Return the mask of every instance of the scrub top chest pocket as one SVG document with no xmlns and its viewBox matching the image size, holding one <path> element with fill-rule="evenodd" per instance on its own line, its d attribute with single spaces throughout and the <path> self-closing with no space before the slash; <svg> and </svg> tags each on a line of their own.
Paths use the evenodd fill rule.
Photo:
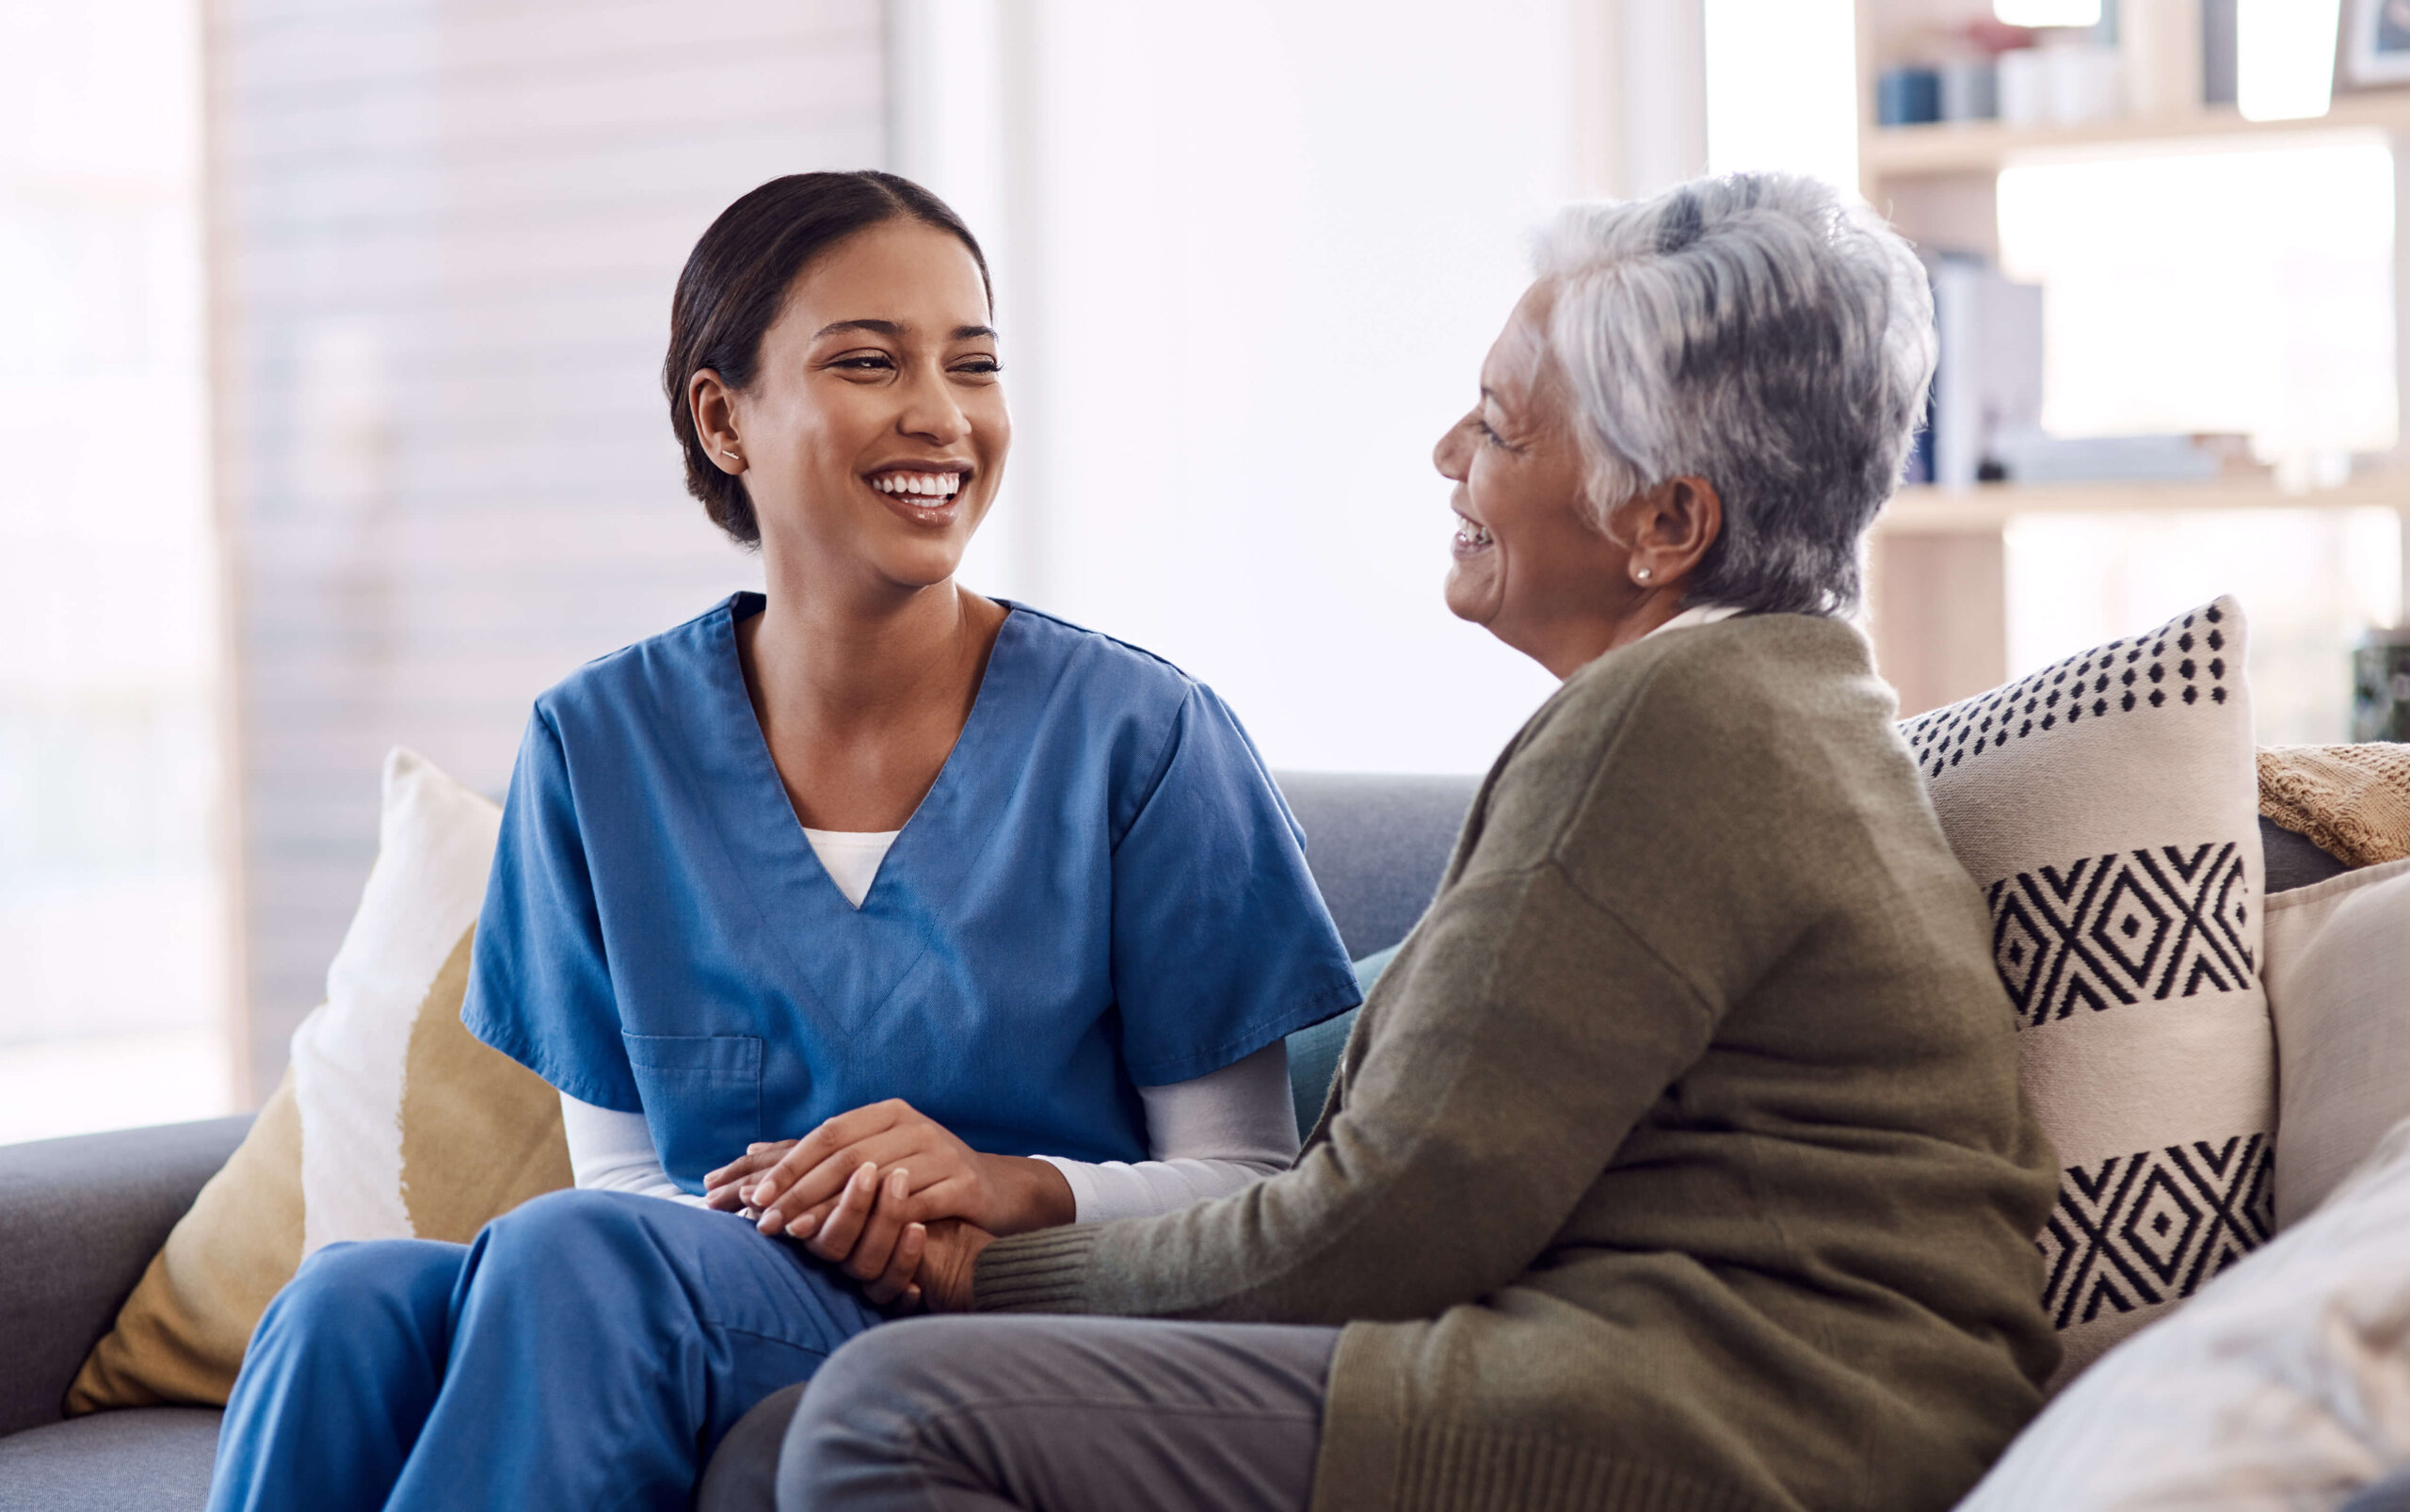
<svg viewBox="0 0 2410 1512">
<path fill-rule="evenodd" d="M 762 1086 L 764 1040 L 758 1036 L 651 1036 L 632 1034 L 621 1036 L 647 1119 L 665 1168 L 683 1188 L 699 1193 L 702 1174 L 735 1158 L 763 1137 Z"/>
</svg>

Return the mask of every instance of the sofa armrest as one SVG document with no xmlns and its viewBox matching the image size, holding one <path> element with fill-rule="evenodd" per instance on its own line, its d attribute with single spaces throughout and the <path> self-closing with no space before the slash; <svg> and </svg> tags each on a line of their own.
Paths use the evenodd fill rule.
<svg viewBox="0 0 2410 1512">
<path fill-rule="evenodd" d="M 112 1327 L 118 1311 L 175 1224 L 249 1132 L 249 1117 L 234 1118 L 0 1146 L 0 1436 L 59 1420 L 63 1396 L 91 1347 Z"/>
</svg>

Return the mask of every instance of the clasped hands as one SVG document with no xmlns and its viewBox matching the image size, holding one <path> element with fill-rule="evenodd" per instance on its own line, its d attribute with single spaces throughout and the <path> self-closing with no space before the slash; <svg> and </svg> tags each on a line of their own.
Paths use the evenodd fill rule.
<svg viewBox="0 0 2410 1512">
<path fill-rule="evenodd" d="M 705 1176 L 705 1206 L 751 1215 L 763 1234 L 788 1234 L 863 1285 L 865 1295 L 876 1305 L 947 1311 L 969 1311 L 975 1258 L 995 1237 L 1073 1221 L 1075 1206 L 1068 1184 L 1054 1167 L 1039 1160 L 982 1154 L 898 1098 L 833 1117 L 803 1138 L 752 1144 L 743 1156 Z"/>
</svg>

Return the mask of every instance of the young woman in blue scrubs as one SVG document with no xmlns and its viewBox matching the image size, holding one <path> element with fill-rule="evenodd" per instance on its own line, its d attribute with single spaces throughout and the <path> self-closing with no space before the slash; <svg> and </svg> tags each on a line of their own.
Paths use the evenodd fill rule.
<svg viewBox="0 0 2410 1512">
<path fill-rule="evenodd" d="M 1009 442 L 984 259 L 957 217 L 907 180 L 863 172 L 782 178 L 739 200 L 708 231 L 679 281 L 666 378 L 691 487 L 722 528 L 763 552 L 767 587 L 582 668 L 538 700 L 514 772 L 463 1014 L 471 1029 L 560 1089 L 578 1185 L 498 1218 L 469 1247 L 409 1240 L 329 1247 L 312 1257 L 264 1316 L 227 1410 L 212 1508 L 685 1508 L 713 1446 L 744 1411 L 911 1297 L 926 1224 L 957 1217 L 1001 1232 L 1165 1209 L 1231 1189 L 1295 1151 L 1281 1037 L 1356 1003 L 1355 977 L 1304 866 L 1300 836 L 1243 729 L 1210 690 L 1144 651 L 954 582 L 962 551 L 994 498 Z"/>
</svg>

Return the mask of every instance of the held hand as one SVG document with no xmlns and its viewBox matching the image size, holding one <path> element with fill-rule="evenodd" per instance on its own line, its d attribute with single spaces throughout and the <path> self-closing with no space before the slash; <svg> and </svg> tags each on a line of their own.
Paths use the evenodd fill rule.
<svg viewBox="0 0 2410 1512">
<path fill-rule="evenodd" d="M 705 1175 L 704 1206 L 718 1211 L 737 1211 L 749 1205 L 747 1195 L 757 1174 L 773 1166 L 787 1152 L 800 1143 L 799 1139 L 749 1144 L 746 1155 Z"/>
<path fill-rule="evenodd" d="M 876 1193 L 881 1216 L 892 1200 L 895 1220 L 906 1224 L 961 1218 L 995 1233 L 1017 1232 L 1072 1221 L 1076 1211 L 1070 1189 L 1059 1172 L 1042 1161 L 982 1154 L 972 1150 L 948 1130 L 901 1100 L 890 1100 L 832 1118 L 762 1169 L 753 1151 L 723 1170 L 758 1170 L 744 1192 L 745 1204 L 761 1210 L 761 1231 L 813 1239 L 815 1253 L 837 1243 L 830 1230 L 840 1197 L 866 1166 L 891 1173 L 899 1167 L 908 1172 L 907 1189 L 895 1199 Z M 844 1258 L 847 1248 L 827 1258 Z M 741 1186 L 747 1178 L 731 1177 Z"/>
<path fill-rule="evenodd" d="M 910 1199 L 911 1179 L 908 1169 L 900 1166 L 882 1174 L 876 1165 L 865 1163 L 847 1180 L 826 1216 L 804 1245 L 807 1249 L 863 1284 L 867 1298 L 881 1307 L 903 1297 L 908 1306 L 918 1299 L 910 1295 L 927 1235 L 925 1226 L 904 1215 Z"/>
<path fill-rule="evenodd" d="M 972 1310 L 976 1262 L 980 1254 L 997 1236 L 972 1224 L 950 1219 L 928 1226 L 919 1247 L 917 1281 L 906 1293 L 907 1305 L 915 1305 L 933 1312 L 965 1312 Z"/>
</svg>

